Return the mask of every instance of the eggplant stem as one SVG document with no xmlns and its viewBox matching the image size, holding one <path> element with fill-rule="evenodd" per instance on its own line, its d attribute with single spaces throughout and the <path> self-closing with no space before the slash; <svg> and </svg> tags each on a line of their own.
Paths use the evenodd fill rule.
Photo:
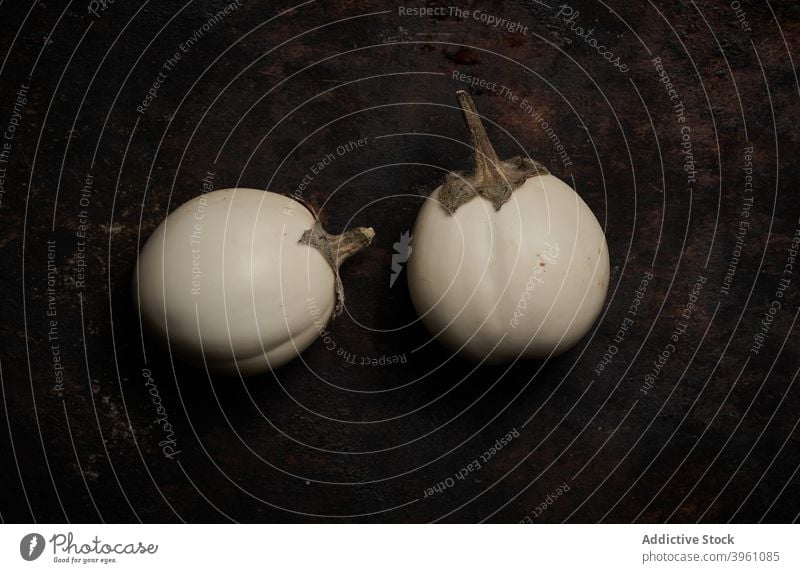
<svg viewBox="0 0 800 573">
<path fill-rule="evenodd" d="M 466 124 L 473 153 L 476 179 L 490 183 L 500 183 L 504 181 L 504 177 L 498 166 L 499 159 L 489 139 L 482 120 L 471 97 L 463 90 L 459 90 L 456 94 Z"/>
<path fill-rule="evenodd" d="M 305 231 L 298 242 L 315 248 L 329 264 L 334 272 L 335 279 L 336 306 L 333 314 L 334 318 L 340 315 L 343 311 L 345 298 L 343 285 L 340 276 L 339 270 L 344 261 L 370 245 L 375 235 L 374 230 L 370 227 L 358 227 L 350 229 L 339 235 L 334 235 L 326 232 L 320 221 L 316 220 L 312 228 Z"/>
<path fill-rule="evenodd" d="M 466 124 L 473 153 L 474 169 L 472 173 L 450 172 L 439 192 L 439 201 L 444 208 L 452 214 L 462 205 L 479 196 L 489 200 L 497 211 L 503 204 L 509 200 L 513 192 L 518 188 L 530 177 L 549 174 L 548 170 L 540 163 L 528 157 L 514 157 L 506 161 L 500 160 L 491 144 L 480 116 L 471 97 L 464 90 L 459 90 L 456 94 Z"/>
</svg>

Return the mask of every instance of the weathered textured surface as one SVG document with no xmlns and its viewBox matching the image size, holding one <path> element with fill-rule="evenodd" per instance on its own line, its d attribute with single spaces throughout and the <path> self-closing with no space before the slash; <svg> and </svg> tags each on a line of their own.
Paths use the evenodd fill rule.
<svg viewBox="0 0 800 573">
<path fill-rule="evenodd" d="M 796 191 L 800 86 L 791 60 L 797 61 L 800 5 L 786 2 L 742 2 L 751 31 L 743 30 L 728 2 L 611 3 L 573 2 L 574 18 L 534 2 L 470 2 L 468 8 L 528 26 L 519 32 L 490 26 L 471 16 L 400 16 L 397 5 L 380 1 L 312 3 L 278 16 L 292 4 L 248 3 L 212 26 L 166 71 L 149 108 L 138 111 L 165 64 L 225 4 L 200 0 L 174 16 L 172 5 L 118 1 L 95 18 L 79 3 L 63 15 L 57 3 L 3 4 L 1 47 L 8 57 L 0 73 L 0 131 L 18 122 L 8 153 L 2 198 L 2 397 L 0 440 L 4 459 L 0 514 L 4 521 L 353 521 L 665 521 L 792 521 L 798 515 L 798 407 L 796 318 L 800 267 L 783 274 L 800 213 Z M 606 229 L 613 268 L 608 307 L 591 338 L 554 361 L 475 369 L 437 347 L 417 321 L 402 276 L 389 288 L 393 246 L 411 226 L 423 197 L 441 183 L 447 170 L 467 168 L 466 132 L 454 98 L 456 89 L 469 89 L 502 158 L 528 152 L 577 188 Z M 246 381 L 218 379 L 176 363 L 141 335 L 128 288 L 138 246 L 171 209 L 205 189 L 241 185 L 292 193 L 308 177 L 301 194 L 319 209 L 331 233 L 359 224 L 376 228 L 376 242 L 342 268 L 348 304 L 329 336 L 276 374 Z M 173 430 L 177 456 L 165 459 L 152 393 L 155 386 Z M 520 434 L 462 481 L 453 477 L 511 430 Z M 624 342 L 613 341 L 647 272 L 654 273 Z M 653 60 L 660 57 L 686 111 L 681 125 Z M 688 127 L 697 179 L 689 193 L 681 148 L 683 126 Z M 615 68 L 575 33 L 580 25 L 621 58 Z M 759 354 L 749 352 L 773 301 L 781 302 Z M 745 203 L 745 147 L 753 146 L 753 203 Z M 653 365 L 683 321 L 688 324 L 661 370 Z M 681 317 L 700 274 L 707 279 L 688 321 Z M 564 481 L 571 489 L 539 515 L 532 513 Z M 48 241 L 54 241 L 54 299 L 48 300 Z M 63 391 L 56 388 L 52 345 L 63 363 Z M 724 280 L 737 251 L 737 236 L 742 250 L 727 295 Z M 454 72 L 498 84 L 468 87 Z M 426 498 L 425 491 L 450 478 L 455 485 Z M 618 350 L 602 372 L 595 372 L 611 344 Z M 311 170 L 330 153 L 334 158 L 317 176 Z M 401 355 L 401 364 L 371 365 L 376 360 Z M 567 150 L 561 157 L 542 120 Z M 782 299 L 777 295 L 781 277 L 791 281 Z M 646 375 L 656 372 L 651 390 L 642 394 Z M 75 284 L 85 260 L 85 287 Z M 21 85 L 27 101 L 13 108 Z M 367 139 L 340 154 L 336 147 Z M 78 250 L 85 224 L 85 256 Z M 88 174 L 92 189 L 81 203 Z"/>
</svg>

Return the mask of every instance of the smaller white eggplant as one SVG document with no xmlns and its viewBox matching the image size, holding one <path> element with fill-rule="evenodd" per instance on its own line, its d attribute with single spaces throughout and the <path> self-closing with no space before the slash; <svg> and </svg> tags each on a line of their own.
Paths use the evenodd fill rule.
<svg viewBox="0 0 800 573">
<path fill-rule="evenodd" d="M 197 197 L 181 205 L 158 226 L 141 250 L 133 278 L 134 299 L 145 326 L 178 357 L 199 367 L 226 374 L 252 375 L 278 368 L 300 354 L 320 335 L 331 317 L 341 312 L 344 296 L 338 270 L 342 262 L 371 243 L 375 232 L 370 228 L 354 228 L 337 237 L 326 233 L 314 214 L 302 204 L 286 196 L 254 189 L 237 188 L 214 191 Z"/>
<path fill-rule="evenodd" d="M 610 266 L 605 234 L 591 210 L 571 187 L 549 173 L 543 165 L 526 157 L 499 161 L 470 97 L 461 90 L 457 95 L 468 129 L 475 162 L 474 173 L 451 173 L 423 204 L 413 229 L 412 250 L 408 263 L 408 285 L 414 306 L 428 330 L 449 349 L 470 360 L 500 363 L 522 358 L 541 358 L 565 352 L 587 333 L 603 308 L 609 282 Z"/>
</svg>

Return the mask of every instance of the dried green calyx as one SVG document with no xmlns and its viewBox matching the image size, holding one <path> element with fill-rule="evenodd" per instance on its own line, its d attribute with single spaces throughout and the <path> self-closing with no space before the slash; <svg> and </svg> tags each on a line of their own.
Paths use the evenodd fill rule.
<svg viewBox="0 0 800 573">
<path fill-rule="evenodd" d="M 339 271 L 341 264 L 350 257 L 370 245 L 375 235 L 374 230 L 370 227 L 359 227 L 347 230 L 342 235 L 332 235 L 325 231 L 320 221 L 316 220 L 312 228 L 305 231 L 299 240 L 300 243 L 310 246 L 319 251 L 334 271 L 335 279 L 336 306 L 333 314 L 334 318 L 342 313 L 344 306 L 344 290 Z"/>
<path fill-rule="evenodd" d="M 450 213 L 454 213 L 460 206 L 478 196 L 488 199 L 498 211 L 510 197 L 512 193 L 530 177 L 549 174 L 548 170 L 540 163 L 527 157 L 516 157 L 503 161 L 499 159 L 489 140 L 482 122 L 471 97 L 464 90 L 458 90 L 457 96 L 469 133 L 470 143 L 473 149 L 475 166 L 473 173 L 459 172 L 450 172 L 439 192 L 439 201 Z"/>
</svg>

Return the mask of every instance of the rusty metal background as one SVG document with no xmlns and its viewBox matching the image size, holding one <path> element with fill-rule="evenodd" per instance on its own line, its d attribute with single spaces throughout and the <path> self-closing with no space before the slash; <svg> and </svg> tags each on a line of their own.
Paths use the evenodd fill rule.
<svg viewBox="0 0 800 573">
<path fill-rule="evenodd" d="M 217 2 L 174 4 L 118 0 L 93 14 L 86 3 L 4 3 L 0 8 L 2 521 L 786 522 L 798 519 L 797 265 L 787 268 L 798 235 L 798 4 L 793 2 L 575 2 L 560 6 L 534 1 L 460 3 L 469 15 L 450 12 L 447 4 L 360 2 Z M 565 355 L 547 361 L 478 368 L 450 356 L 416 321 L 403 274 L 390 286 L 394 250 L 422 202 L 449 170 L 468 167 L 467 136 L 453 94 L 469 88 L 502 157 L 528 152 L 576 188 L 606 229 L 613 269 L 607 308 L 592 334 Z M 333 152 L 335 159 L 301 191 L 320 211 L 329 231 L 371 224 L 378 233 L 374 246 L 344 266 L 348 311 L 302 357 L 274 374 L 244 380 L 211 377 L 173 361 L 139 331 L 129 281 L 139 245 L 172 208 L 202 192 L 205 177 L 216 187 L 241 186 L 296 192 L 313 165 Z M 684 332 L 662 367 L 655 366 L 679 325 L 699 275 L 706 280 Z M 648 272 L 654 274 L 624 340 L 614 341 Z M 449 11 L 417 18 L 406 9 L 439 6 Z M 745 189 L 748 148 L 752 147 L 752 194 Z M 658 57 L 674 86 L 672 101 L 655 61 Z M 155 408 L 161 403 L 174 435 L 167 435 Z M 688 133 L 694 165 L 687 164 L 683 144 Z M 595 48 L 600 45 L 620 60 L 610 64 Z M 340 155 L 337 147 L 368 141 Z"/>
</svg>

